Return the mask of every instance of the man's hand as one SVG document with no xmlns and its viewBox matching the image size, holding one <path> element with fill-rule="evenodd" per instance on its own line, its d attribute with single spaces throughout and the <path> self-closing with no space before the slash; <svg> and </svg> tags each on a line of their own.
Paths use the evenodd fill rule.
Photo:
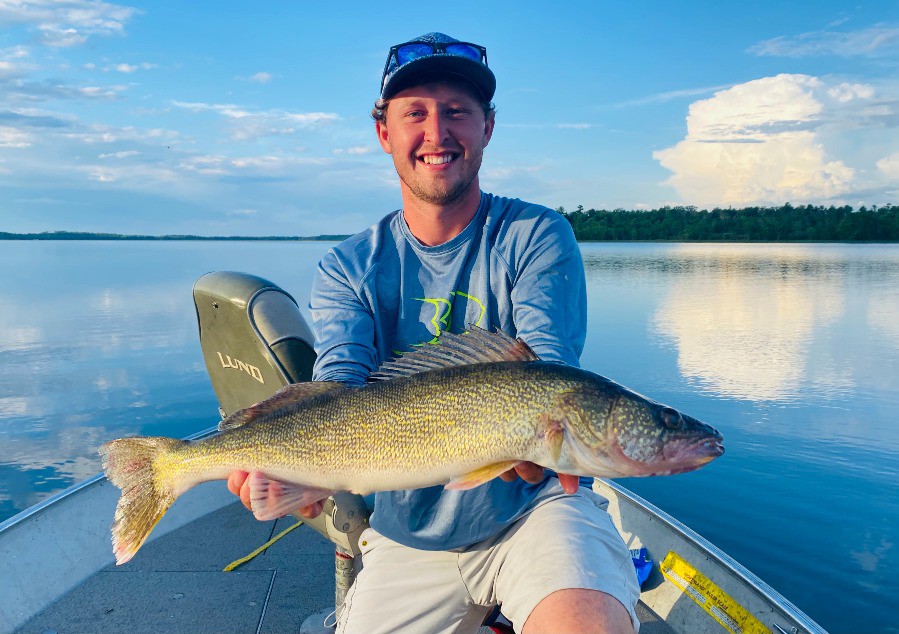
<svg viewBox="0 0 899 634">
<path fill-rule="evenodd" d="M 252 511 L 250 496 L 250 488 L 247 482 L 249 474 L 244 471 L 233 471 L 229 476 L 227 483 L 229 491 L 239 497 L 246 508 Z M 298 510 L 300 515 L 307 519 L 312 519 L 318 516 L 322 512 L 325 499 L 303 507 Z"/>
<path fill-rule="evenodd" d="M 507 482 L 511 482 L 520 477 L 527 482 L 533 484 L 538 484 L 544 479 L 544 468 L 532 462 L 521 462 L 511 469 L 501 474 L 500 478 Z M 571 494 L 575 493 L 579 486 L 579 477 L 574 475 L 562 474 L 557 474 L 561 485 L 566 493 Z"/>
</svg>

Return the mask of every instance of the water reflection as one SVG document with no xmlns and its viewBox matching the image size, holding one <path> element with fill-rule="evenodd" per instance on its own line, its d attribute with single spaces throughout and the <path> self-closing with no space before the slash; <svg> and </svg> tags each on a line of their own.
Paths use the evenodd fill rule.
<svg viewBox="0 0 899 634">
<path fill-rule="evenodd" d="M 839 279 L 823 286 L 806 277 L 787 274 L 772 279 L 761 277 L 751 268 L 724 267 L 716 271 L 694 271 L 675 280 L 652 318 L 652 326 L 656 332 L 677 348 L 679 371 L 702 388 L 724 396 L 758 401 L 795 399 L 804 381 L 810 381 L 827 390 L 841 390 L 852 386 L 852 377 L 829 364 L 808 365 L 810 347 L 815 334 L 832 326 L 843 313 L 843 294 Z"/>
<path fill-rule="evenodd" d="M 588 280 L 594 285 L 608 285 L 610 279 L 619 278 L 637 292 L 641 289 L 652 299 L 649 327 L 660 343 L 676 350 L 678 371 L 695 387 L 720 396 L 762 402 L 788 403 L 807 398 L 810 391 L 829 402 L 843 398 L 861 382 L 897 383 L 890 372 L 899 340 L 899 251 L 893 247 L 830 245 L 598 245 L 583 245 Z"/>
<path fill-rule="evenodd" d="M 0 279 L 0 521 L 53 493 L 99 472 L 98 446 L 110 438 L 141 433 L 181 436 L 216 423 L 216 405 L 199 349 L 191 286 L 200 275 L 209 271 L 234 268 L 228 243 L 12 243 L 5 243 L 0 254 L 1 270 L 18 272 Z M 254 263 L 253 272 L 282 284 L 304 303 L 315 264 L 329 245 L 324 243 L 242 244 L 240 251 Z"/>
</svg>

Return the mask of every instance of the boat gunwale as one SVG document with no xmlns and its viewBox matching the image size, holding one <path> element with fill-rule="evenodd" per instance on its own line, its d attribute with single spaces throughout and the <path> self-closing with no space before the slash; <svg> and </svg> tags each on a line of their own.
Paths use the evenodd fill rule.
<svg viewBox="0 0 899 634">
<path fill-rule="evenodd" d="M 715 561 L 764 600 L 782 610 L 810 634 L 828 634 L 826 630 L 766 582 L 710 541 L 660 508 L 619 484 L 604 478 L 597 478 L 603 484 L 613 490 L 619 498 L 623 498 L 633 505 L 648 513 L 663 524 L 674 533 Z"/>
<path fill-rule="evenodd" d="M 93 476 L 55 493 L 47 498 L 8 518 L 0 523 L 0 540 L 6 532 L 11 531 L 59 503 L 107 480 L 105 474 L 101 472 Z M 191 441 L 199 440 L 218 433 L 218 426 L 208 428 L 187 436 L 182 440 Z"/>
</svg>

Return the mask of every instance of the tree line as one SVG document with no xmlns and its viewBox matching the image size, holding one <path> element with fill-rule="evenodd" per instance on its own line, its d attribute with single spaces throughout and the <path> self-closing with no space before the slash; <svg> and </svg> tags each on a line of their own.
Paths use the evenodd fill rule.
<svg viewBox="0 0 899 634">
<path fill-rule="evenodd" d="M 648 241 L 705 241 L 746 242 L 857 241 L 886 242 L 899 241 L 899 206 L 893 205 L 864 207 L 855 210 L 850 206 L 793 206 L 788 203 L 780 207 L 755 207 L 702 210 L 692 206 L 668 206 L 648 211 L 584 209 L 582 205 L 573 211 L 566 211 L 563 206 L 557 209 L 570 223 L 578 240 L 611 241 L 619 240 Z"/>
<path fill-rule="evenodd" d="M 793 206 L 788 203 L 780 207 L 754 207 L 702 210 L 692 206 L 668 206 L 648 211 L 584 209 L 582 205 L 572 212 L 562 207 L 556 209 L 570 222 L 578 241 L 706 241 L 739 242 L 852 242 L 856 241 L 885 242 L 899 242 L 899 205 L 860 207 L 857 211 L 850 206 Z M 24 234 L 0 232 L 0 240 L 249 240 L 264 241 L 329 240 L 338 241 L 350 236 L 345 235 L 293 236 L 249 236 L 141 235 L 64 231 Z"/>
</svg>

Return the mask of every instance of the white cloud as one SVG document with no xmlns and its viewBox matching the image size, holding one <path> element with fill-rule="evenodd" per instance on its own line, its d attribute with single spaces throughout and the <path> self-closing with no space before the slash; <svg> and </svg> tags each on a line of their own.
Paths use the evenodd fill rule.
<svg viewBox="0 0 899 634">
<path fill-rule="evenodd" d="M 106 72 L 114 71 L 128 74 L 136 72 L 139 70 L 149 70 L 157 67 L 157 65 L 146 62 L 134 65 L 125 63 L 114 64 L 104 67 L 103 71 Z"/>
<path fill-rule="evenodd" d="M 874 95 L 874 90 L 872 86 L 861 84 L 842 83 L 827 90 L 828 95 L 840 103 L 846 103 L 855 99 L 871 99 Z"/>
<path fill-rule="evenodd" d="M 17 66 L 12 62 L 4 60 L 0 60 L 0 79 L 6 77 L 10 77 L 19 74 L 19 70 Z"/>
<path fill-rule="evenodd" d="M 258 72 L 248 78 L 249 81 L 257 83 L 264 84 L 269 83 L 273 79 L 273 75 L 267 72 Z"/>
<path fill-rule="evenodd" d="M 121 151 L 110 153 L 104 153 L 99 155 L 98 158 L 102 159 L 111 158 L 115 158 L 119 159 L 126 158 L 139 155 L 141 152 L 134 150 L 130 150 L 126 151 Z"/>
<path fill-rule="evenodd" d="M 195 113 L 214 112 L 230 120 L 232 137 L 236 140 L 250 140 L 268 136 L 285 136 L 295 134 L 300 130 L 338 121 L 342 118 L 335 113 L 319 112 L 297 113 L 279 110 L 252 111 L 233 104 L 211 104 L 207 103 L 172 101 L 175 106 Z"/>
<path fill-rule="evenodd" d="M 700 205 L 733 205 L 799 203 L 817 203 L 849 194 L 855 190 L 880 184 L 860 181 L 858 169 L 841 157 L 831 156 L 837 149 L 846 152 L 863 128 L 878 129 L 882 139 L 896 133 L 895 104 L 885 100 L 878 101 L 873 87 L 865 84 L 843 82 L 830 85 L 827 80 L 805 75 L 782 74 L 748 82 L 717 93 L 711 98 L 695 102 L 689 108 L 686 137 L 674 146 L 653 153 L 653 157 L 674 174 L 665 183 L 675 188 L 685 202 Z M 880 171 L 887 173 L 890 165 L 888 161 Z"/>
<path fill-rule="evenodd" d="M 331 151 L 335 154 L 360 155 L 370 154 L 374 149 L 370 146 L 352 146 L 354 147 L 342 148 L 337 148 Z"/>
<path fill-rule="evenodd" d="M 895 183 L 899 184 L 899 152 L 895 152 L 876 162 L 876 167 L 886 178 Z"/>
<path fill-rule="evenodd" d="M 0 147 L 13 148 L 24 148 L 31 146 L 30 135 L 13 127 L 5 126 L 0 126 Z"/>
<path fill-rule="evenodd" d="M 668 91 L 626 101 L 615 104 L 618 108 L 647 105 L 658 103 L 666 103 L 673 100 L 709 94 L 730 87 L 730 85 L 718 85 L 716 86 Z"/>
<path fill-rule="evenodd" d="M 861 30 L 841 32 L 833 31 L 819 31 L 804 33 L 794 37 L 778 37 L 763 41 L 749 48 L 748 52 L 760 56 L 800 57 L 830 55 L 846 57 L 861 56 L 876 56 L 892 54 L 899 51 L 899 26 L 890 24 L 880 24 Z"/>
<path fill-rule="evenodd" d="M 15 46 L 4 49 L 0 49 L 0 80 L 8 79 L 24 75 L 32 66 L 24 61 L 29 55 L 28 49 L 23 46 Z"/>
<path fill-rule="evenodd" d="M 125 24 L 138 12 L 135 8 L 94 0 L 68 0 L 61 2 L 50 0 L 0 0 L 0 25 L 9 24 L 22 24 L 36 29 L 42 42 L 51 47 L 69 47 L 84 43 L 90 37 L 96 35 L 105 36 L 124 33 Z"/>
</svg>

